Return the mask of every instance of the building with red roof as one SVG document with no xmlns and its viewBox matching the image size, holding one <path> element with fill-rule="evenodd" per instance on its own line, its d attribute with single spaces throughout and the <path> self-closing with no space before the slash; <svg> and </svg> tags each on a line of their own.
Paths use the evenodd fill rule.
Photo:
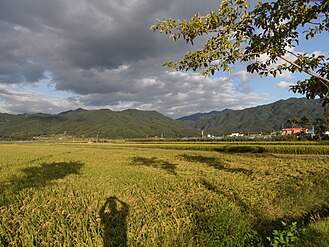
<svg viewBox="0 0 329 247">
<path fill-rule="evenodd" d="M 282 135 L 290 135 L 303 133 L 307 133 L 308 129 L 306 128 L 298 127 L 295 127 L 291 128 L 283 128 L 282 131 Z"/>
</svg>

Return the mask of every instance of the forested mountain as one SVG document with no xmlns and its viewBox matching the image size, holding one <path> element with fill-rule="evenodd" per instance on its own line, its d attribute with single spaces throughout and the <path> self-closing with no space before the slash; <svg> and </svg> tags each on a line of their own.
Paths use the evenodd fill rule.
<svg viewBox="0 0 329 247">
<path fill-rule="evenodd" d="M 309 121 L 310 125 L 314 124 L 318 118 L 323 118 L 323 108 L 321 104 L 318 100 L 310 100 L 303 98 L 291 98 L 287 100 L 281 100 L 270 104 L 239 110 L 225 110 L 217 112 L 203 113 L 194 114 L 190 116 L 183 117 L 178 119 L 186 123 L 195 128 L 206 130 L 208 132 L 216 135 L 229 132 L 249 132 L 272 131 L 280 130 L 282 126 L 289 127 L 287 120 L 294 117 L 300 119 L 305 116 Z"/>
<path fill-rule="evenodd" d="M 173 137 L 198 136 L 199 132 L 179 121 L 174 120 L 155 111 L 126 110 L 119 112 L 115 112 L 107 109 L 97 110 L 92 110 L 76 109 L 76 110 L 64 112 L 56 115 L 42 114 L 27 114 L 13 115 L 4 113 L 0 114 L 0 138 L 6 138 L 10 137 L 19 138 L 29 138 L 35 136 L 43 136 L 63 134 L 80 137 L 96 137 L 97 135 L 101 138 L 141 138 L 158 136 Z"/>
<path fill-rule="evenodd" d="M 23 114 L 15 115 L 4 113 L 0 113 L 0 139 L 13 138 L 17 139 L 22 138 L 30 138 L 36 136 L 65 135 L 88 138 L 92 137 L 109 138 L 141 138 L 158 136 L 159 137 L 186 137 L 191 136 L 196 137 L 200 136 L 200 132 L 196 129 L 202 129 L 209 133 L 216 135 L 231 132 L 249 132 L 272 131 L 280 130 L 283 125 L 289 128 L 288 119 L 295 118 L 299 119 L 306 117 L 309 121 L 309 126 L 315 123 L 316 119 L 323 118 L 323 108 L 320 102 L 316 100 L 308 100 L 304 98 L 293 98 L 286 100 L 281 100 L 274 103 L 241 110 L 232 110 L 214 111 L 207 113 L 199 113 L 177 119 L 181 121 L 174 120 L 155 111 L 126 110 L 119 112 L 112 111 L 108 109 L 94 110 L 90 110 L 78 109 L 60 113 L 56 115 L 44 114 Z"/>
</svg>

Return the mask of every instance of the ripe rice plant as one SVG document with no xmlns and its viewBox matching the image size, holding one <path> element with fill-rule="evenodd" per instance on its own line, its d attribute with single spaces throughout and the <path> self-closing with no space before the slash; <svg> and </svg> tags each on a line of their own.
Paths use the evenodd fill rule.
<svg viewBox="0 0 329 247">
<path fill-rule="evenodd" d="M 310 154 L 329 155 L 329 147 L 328 143 L 314 142 L 234 142 L 230 143 L 226 142 L 162 142 L 153 142 L 149 143 L 139 142 L 129 142 L 125 143 L 113 143 L 109 146 L 125 147 L 140 148 L 152 148 L 165 149 L 188 150 L 192 150 L 215 151 L 229 153 L 264 153 L 287 154 Z"/>
<path fill-rule="evenodd" d="M 0 144 L 0 245 L 5 246 L 269 246 L 268 238 L 275 229 L 280 229 L 282 221 L 300 223 L 300 227 L 306 228 L 305 233 L 300 239 L 306 245 L 316 241 L 326 241 L 325 236 L 329 234 L 325 218 L 329 203 L 329 156 L 276 156 L 263 154 L 220 152 L 197 150 L 173 150 L 161 149 L 157 146 L 140 148 L 137 144 L 118 145 L 108 144 L 46 144 Z M 317 232 L 315 239 L 310 234 L 315 228 Z M 315 222 L 315 215 L 322 215 Z M 178 142 L 171 145 L 179 146 Z"/>
</svg>

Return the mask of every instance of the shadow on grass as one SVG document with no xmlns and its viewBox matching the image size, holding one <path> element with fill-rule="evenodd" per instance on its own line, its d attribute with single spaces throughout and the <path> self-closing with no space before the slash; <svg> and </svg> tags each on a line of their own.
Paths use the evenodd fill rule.
<svg viewBox="0 0 329 247">
<path fill-rule="evenodd" d="M 254 223 L 254 229 L 258 234 L 264 246 L 269 246 L 269 241 L 266 237 L 272 237 L 273 230 L 282 230 L 283 228 L 282 221 L 290 225 L 294 222 L 297 222 L 297 226 L 300 228 L 306 227 L 306 226 L 319 220 L 324 219 L 329 217 L 329 208 L 327 204 L 315 210 L 306 211 L 305 214 L 300 217 L 290 217 L 280 218 L 273 220 L 266 220 L 266 216 L 257 210 L 254 209 L 249 205 L 243 201 L 237 192 L 233 191 L 225 192 L 221 190 L 207 180 L 203 178 L 199 181 L 206 189 L 215 193 L 219 195 L 227 197 L 230 201 L 235 202 L 237 206 L 238 206 L 246 212 L 248 212 L 254 216 L 256 220 Z"/>
<path fill-rule="evenodd" d="M 14 188 L 20 190 L 27 188 L 40 188 L 51 184 L 57 180 L 62 179 L 71 174 L 79 174 L 79 170 L 82 168 L 83 164 L 78 162 L 56 162 L 52 163 L 45 163 L 35 167 L 28 167 L 21 170 L 24 173 L 22 177 L 15 177 L 11 179 L 9 184 L 12 184 Z"/>
<path fill-rule="evenodd" d="M 225 167 L 223 162 L 218 159 L 213 157 L 209 157 L 200 155 L 191 155 L 183 154 L 185 155 L 180 155 L 179 157 L 187 161 L 192 162 L 196 162 L 205 164 L 218 170 L 222 170 L 226 172 L 235 173 L 242 173 L 248 176 L 250 176 L 253 172 L 247 169 L 241 168 L 229 168 Z"/>
<path fill-rule="evenodd" d="M 266 151 L 264 147 L 258 146 L 242 146 L 239 145 L 235 146 L 225 146 L 220 148 L 216 148 L 215 151 L 219 152 L 232 153 L 263 153 Z"/>
<path fill-rule="evenodd" d="M 217 193 L 219 195 L 224 195 L 232 201 L 234 201 L 238 206 L 242 208 L 246 211 L 250 209 L 249 208 L 247 204 L 243 202 L 243 201 L 238 194 L 234 191 L 230 191 L 230 193 L 226 193 L 222 191 L 205 179 L 201 179 L 201 181 L 200 181 L 203 186 L 210 191 Z"/>
<path fill-rule="evenodd" d="M 29 163 L 34 164 L 32 163 L 39 162 L 46 159 L 53 158 L 54 156 L 58 157 L 59 156 L 69 154 L 73 152 L 69 151 L 66 151 L 68 152 L 59 153 L 55 155 L 53 154 L 43 156 L 30 160 Z"/>
<path fill-rule="evenodd" d="M 127 204 L 116 197 L 113 196 L 108 198 L 105 203 L 100 210 L 99 214 L 103 227 L 103 247 L 127 247 L 127 223 L 126 219 L 129 213 L 129 207 Z"/>
<path fill-rule="evenodd" d="M 155 157 L 149 158 L 142 157 L 136 156 L 138 157 L 133 157 L 131 164 L 132 165 L 140 165 L 153 167 L 162 169 L 173 175 L 177 175 L 176 171 L 175 170 L 177 165 L 169 162 L 160 160 Z"/>
<path fill-rule="evenodd" d="M 284 222 L 290 225 L 294 222 L 297 222 L 297 227 L 299 228 L 303 228 L 310 224 L 329 217 L 329 207 L 327 206 L 323 206 L 319 208 L 318 209 L 306 212 L 303 216 L 299 217 L 290 217 L 282 218 L 271 221 L 264 221 L 259 224 L 255 227 L 255 229 L 260 235 L 265 243 L 267 242 L 267 241 L 266 237 L 272 235 L 273 230 L 282 230 L 283 228 L 282 222 Z"/>
</svg>

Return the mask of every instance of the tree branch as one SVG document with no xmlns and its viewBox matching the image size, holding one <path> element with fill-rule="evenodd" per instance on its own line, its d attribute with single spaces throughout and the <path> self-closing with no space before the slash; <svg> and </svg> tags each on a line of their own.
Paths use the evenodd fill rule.
<svg viewBox="0 0 329 247">
<path fill-rule="evenodd" d="M 258 52 L 254 52 L 254 53 L 240 54 L 237 55 L 238 58 L 242 58 L 250 56 L 257 56 L 258 55 L 259 56 L 263 54 L 264 53 Z"/>
<path fill-rule="evenodd" d="M 314 77 L 319 79 L 321 82 L 328 90 L 329 92 L 329 79 L 326 78 L 319 75 L 318 75 L 310 70 L 303 68 L 299 65 L 285 58 L 284 56 L 280 55 L 279 56 L 280 58 L 286 62 L 298 68 L 302 71 Z"/>
<path fill-rule="evenodd" d="M 328 27 L 324 24 L 322 22 L 316 23 L 318 22 L 309 22 L 310 24 L 317 25 L 323 28 L 328 31 L 329 31 L 329 27 Z"/>
</svg>

